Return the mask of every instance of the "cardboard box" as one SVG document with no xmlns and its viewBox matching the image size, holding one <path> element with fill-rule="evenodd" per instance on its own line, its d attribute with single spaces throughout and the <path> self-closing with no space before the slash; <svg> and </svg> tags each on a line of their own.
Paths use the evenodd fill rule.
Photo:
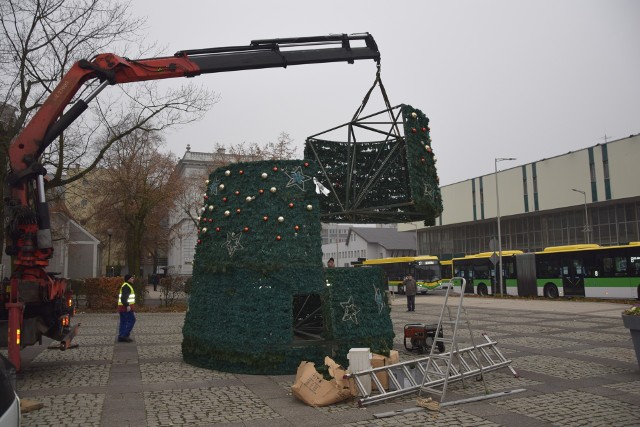
<svg viewBox="0 0 640 427">
<path fill-rule="evenodd" d="M 396 350 L 391 350 L 389 357 L 377 354 L 372 354 L 371 364 L 373 369 L 375 368 L 392 365 L 398 363 L 399 363 L 399 352 Z M 385 390 L 389 390 L 389 381 L 388 374 L 385 370 L 380 372 L 376 373 L 376 376 Z M 378 389 L 375 383 L 372 383 L 372 390 L 378 390 Z"/>
<path fill-rule="evenodd" d="M 355 385 L 352 380 L 344 379 L 346 372 L 344 368 L 337 364 L 330 357 L 325 357 L 324 363 L 328 366 L 329 374 L 334 378 L 329 381 L 325 380 L 321 374 L 317 372 L 314 363 L 303 361 L 298 368 L 295 381 L 292 387 L 292 392 L 295 397 L 307 404 L 311 406 L 325 406 L 348 399 L 355 395 Z"/>
</svg>

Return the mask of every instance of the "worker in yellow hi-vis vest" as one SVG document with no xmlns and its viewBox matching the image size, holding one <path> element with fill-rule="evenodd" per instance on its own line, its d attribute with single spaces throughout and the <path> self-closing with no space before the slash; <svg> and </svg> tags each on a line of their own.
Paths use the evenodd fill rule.
<svg viewBox="0 0 640 427">
<path fill-rule="evenodd" d="M 118 298 L 118 311 L 120 315 L 120 320 L 118 340 L 120 342 L 132 342 L 130 335 L 136 321 L 136 317 L 134 312 L 135 302 L 135 293 L 133 285 L 136 277 L 128 274 L 124 276 L 124 283 L 122 284 Z"/>
</svg>

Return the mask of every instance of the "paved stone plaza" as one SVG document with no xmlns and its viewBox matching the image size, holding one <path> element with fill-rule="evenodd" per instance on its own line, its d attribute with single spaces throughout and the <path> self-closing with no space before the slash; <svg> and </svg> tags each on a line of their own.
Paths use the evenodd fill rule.
<svg viewBox="0 0 640 427">
<path fill-rule="evenodd" d="M 292 396 L 290 390 L 295 375 L 273 376 L 237 375 L 197 368 L 182 362 L 180 345 L 184 313 L 140 313 L 133 333 L 134 343 L 116 343 L 118 314 L 80 314 L 74 319 L 82 325 L 77 340 L 79 348 L 65 351 L 49 350 L 43 345 L 24 350 L 24 372 L 18 379 L 19 396 L 43 402 L 44 408 L 23 415 L 23 426 L 373 426 L 630 426 L 640 424 L 640 373 L 628 331 L 623 327 L 620 314 L 624 306 L 614 304 L 555 301 L 520 301 L 489 298 L 466 298 L 465 302 L 477 344 L 483 331 L 492 338 L 520 376 L 516 379 L 507 368 L 488 373 L 485 379 L 491 393 L 523 389 L 527 391 L 505 395 L 499 398 L 445 407 L 438 413 L 425 411 L 406 413 L 387 418 L 375 418 L 376 414 L 416 407 L 414 395 L 359 408 L 355 400 L 321 408 L 309 407 Z M 403 347 L 403 328 L 406 323 L 436 323 L 443 299 L 439 295 L 417 296 L 416 312 L 406 312 L 402 296 L 395 300 L 392 313 L 396 335 L 395 346 L 402 361 L 423 356 L 408 353 Z M 483 382 L 467 381 L 464 389 L 460 383 L 451 384 L 446 400 L 464 399 L 484 394 Z M 467 330 L 459 335 L 462 342 L 470 342 Z"/>
</svg>

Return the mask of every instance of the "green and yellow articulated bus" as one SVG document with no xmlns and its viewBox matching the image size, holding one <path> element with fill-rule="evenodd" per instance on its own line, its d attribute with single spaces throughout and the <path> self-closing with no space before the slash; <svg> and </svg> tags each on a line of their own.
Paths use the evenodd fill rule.
<svg viewBox="0 0 640 427">
<path fill-rule="evenodd" d="M 603 246 L 595 244 L 585 244 L 549 247 L 540 252 L 528 253 L 512 250 L 502 251 L 503 283 L 507 295 L 517 296 L 542 296 L 550 298 L 565 297 L 613 298 L 618 299 L 640 299 L 640 242 L 631 242 L 623 245 Z M 496 281 L 497 263 L 493 251 L 452 259 L 453 277 L 465 277 L 467 284 L 465 292 L 481 295 L 490 295 L 498 292 Z"/>
<path fill-rule="evenodd" d="M 418 289 L 418 293 L 425 294 L 430 290 L 439 289 L 440 281 L 442 277 L 440 264 L 437 256 L 423 255 L 424 256 L 406 257 L 395 257 L 366 260 L 362 262 L 362 266 L 377 266 L 382 268 L 387 276 L 389 289 L 391 292 L 404 293 L 403 281 L 406 276 L 411 275 L 415 278 Z"/>
<path fill-rule="evenodd" d="M 485 252 L 452 259 L 453 277 L 462 277 L 466 279 L 466 287 L 465 292 L 480 295 L 492 295 L 501 292 L 497 289 L 500 281 L 496 281 L 497 267 L 499 264 L 497 255 L 493 252 Z M 507 250 L 502 252 L 503 284 L 507 289 L 516 285 L 517 281 L 515 261 L 515 256 L 523 254 L 523 252 L 518 250 Z"/>
<path fill-rule="evenodd" d="M 640 242 L 632 242 L 628 244 L 612 246 L 602 246 L 594 244 L 549 247 L 540 252 L 535 253 L 535 286 L 537 295 L 555 298 L 561 296 L 580 296 L 596 298 L 640 299 Z M 523 271 L 522 280 L 528 279 Z"/>
</svg>

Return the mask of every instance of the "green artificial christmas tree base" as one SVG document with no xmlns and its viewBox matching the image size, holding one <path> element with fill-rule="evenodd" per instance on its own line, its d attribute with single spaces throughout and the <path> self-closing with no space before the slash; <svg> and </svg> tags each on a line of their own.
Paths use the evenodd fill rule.
<svg viewBox="0 0 640 427">
<path fill-rule="evenodd" d="M 340 363 L 347 364 L 346 356 L 350 348 L 366 346 L 383 353 L 393 346 L 393 329 L 386 300 L 384 279 L 381 270 L 372 268 L 323 269 L 322 261 L 318 194 L 312 180 L 315 166 L 311 161 L 290 161 L 237 163 L 215 171 L 209 176 L 207 192 L 201 212 L 189 308 L 183 329 L 183 356 L 186 363 L 227 372 L 257 374 L 293 374 L 302 360 L 322 364 L 325 356 L 330 356 Z"/>
</svg>

